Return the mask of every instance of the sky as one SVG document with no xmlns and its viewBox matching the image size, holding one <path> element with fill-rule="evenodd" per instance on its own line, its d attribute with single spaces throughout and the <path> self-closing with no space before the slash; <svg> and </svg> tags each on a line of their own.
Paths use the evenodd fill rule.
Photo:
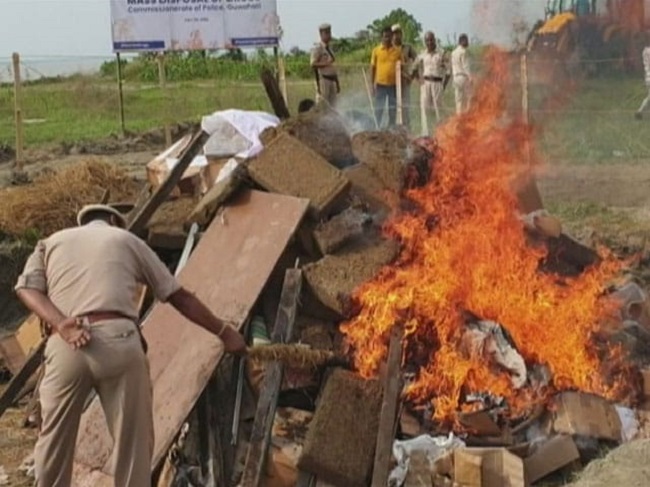
<svg viewBox="0 0 650 487">
<path fill-rule="evenodd" d="M 363 29 L 376 18 L 382 17 L 395 8 L 401 7 L 414 15 L 427 31 L 432 28 L 441 39 L 452 38 L 462 31 L 486 41 L 507 42 L 512 21 L 522 17 L 532 22 L 543 15 L 544 0 L 277 0 L 279 14 L 284 32 L 282 48 L 287 50 L 294 46 L 309 48 L 317 39 L 317 26 L 324 22 L 332 23 L 334 36 L 350 36 Z M 0 60 L 6 61 L 13 52 L 19 52 L 24 59 L 34 58 L 111 57 L 110 0 L 0 0 L 2 24 L 0 31 Z"/>
</svg>

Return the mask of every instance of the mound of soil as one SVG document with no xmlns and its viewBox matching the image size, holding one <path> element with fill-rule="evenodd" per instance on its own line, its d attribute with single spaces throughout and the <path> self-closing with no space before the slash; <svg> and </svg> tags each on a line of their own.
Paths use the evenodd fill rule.
<svg viewBox="0 0 650 487">
<path fill-rule="evenodd" d="M 650 438 L 627 443 L 612 451 L 604 458 L 594 461 L 587 466 L 576 482 L 569 484 L 569 487 L 609 487 L 613 486 L 638 487 L 644 487 L 650 485 L 650 465 L 647 461 L 650 457 Z"/>
<path fill-rule="evenodd" d="M 355 163 L 350 137 L 344 120 L 334 111 L 325 105 L 319 104 L 311 110 L 300 114 L 287 120 L 277 127 L 264 134 L 263 141 L 267 141 L 279 132 L 285 132 L 295 137 L 324 158 L 330 163 L 339 168 L 343 168 Z"/>
</svg>

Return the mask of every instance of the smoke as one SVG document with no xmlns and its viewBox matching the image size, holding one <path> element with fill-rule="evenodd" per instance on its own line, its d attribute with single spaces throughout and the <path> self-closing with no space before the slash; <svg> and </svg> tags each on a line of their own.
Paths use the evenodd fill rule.
<svg viewBox="0 0 650 487">
<path fill-rule="evenodd" d="M 512 48 L 522 44 L 536 21 L 544 18 L 545 0 L 474 0 L 472 7 L 471 19 L 472 37 L 476 37 L 483 43 L 490 43 L 506 48 Z"/>
</svg>

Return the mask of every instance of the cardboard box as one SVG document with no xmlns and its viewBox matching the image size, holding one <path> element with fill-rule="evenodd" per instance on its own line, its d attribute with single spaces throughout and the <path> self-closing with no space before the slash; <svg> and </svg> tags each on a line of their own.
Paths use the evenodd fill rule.
<svg viewBox="0 0 650 487">
<path fill-rule="evenodd" d="M 173 161 L 178 159 L 178 158 L 189 144 L 192 138 L 192 134 L 189 134 L 180 139 L 170 147 L 152 159 L 146 166 L 147 179 L 154 189 L 161 185 L 167 177 L 170 171 L 170 164 L 173 168 Z M 201 173 L 202 167 L 194 165 L 190 165 L 185 171 L 176 189 L 172 192 L 172 196 L 177 196 L 180 194 L 189 194 L 194 195 L 200 189 L 201 183 Z"/>
<path fill-rule="evenodd" d="M 557 408 L 554 412 L 552 418 L 552 428 L 556 433 L 572 435 L 580 435 L 593 438 L 617 441 L 621 441 L 621 424 L 619 416 L 614 406 L 604 399 L 595 395 L 577 392 L 565 392 L 555 397 L 555 404 Z"/>
<path fill-rule="evenodd" d="M 576 445 L 571 436 L 567 435 L 559 435 L 552 438 L 542 445 L 530 456 L 524 460 L 524 466 L 527 486 L 566 466 L 581 458 Z"/>
<path fill-rule="evenodd" d="M 262 479 L 262 487 L 290 487 L 296 485 L 298 474 L 297 463 L 303 448 L 306 432 L 313 417 L 312 413 L 292 408 L 278 408 L 275 415 L 272 429 L 271 444 L 267 458 L 267 463 L 265 475 Z"/>
<path fill-rule="evenodd" d="M 40 319 L 36 315 L 32 314 L 25 320 L 15 332 L 0 338 L 0 354 L 3 358 L 6 366 L 13 375 L 19 372 L 31 352 L 38 347 L 42 339 L 40 323 Z"/>
<path fill-rule="evenodd" d="M 483 436 L 499 436 L 503 433 L 501 429 L 495 422 L 487 411 L 477 411 L 470 413 L 462 413 L 459 418 L 461 424 L 471 432 Z"/>
<path fill-rule="evenodd" d="M 524 464 L 522 459 L 503 448 L 466 448 L 454 450 L 454 481 L 461 487 L 525 487 Z"/>
<path fill-rule="evenodd" d="M 230 159 L 230 157 L 222 158 L 207 157 L 208 164 L 200 169 L 201 188 L 202 195 L 206 193 L 213 187 L 220 172 Z"/>
</svg>

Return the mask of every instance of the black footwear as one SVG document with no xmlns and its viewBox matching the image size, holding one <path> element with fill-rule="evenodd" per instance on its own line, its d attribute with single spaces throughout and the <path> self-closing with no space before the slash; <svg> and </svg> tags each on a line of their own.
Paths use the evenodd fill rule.
<svg viewBox="0 0 650 487">
<path fill-rule="evenodd" d="M 636 120 L 642 120 L 643 116 L 642 113 L 638 112 L 636 112 L 634 117 L 635 117 Z"/>
</svg>

